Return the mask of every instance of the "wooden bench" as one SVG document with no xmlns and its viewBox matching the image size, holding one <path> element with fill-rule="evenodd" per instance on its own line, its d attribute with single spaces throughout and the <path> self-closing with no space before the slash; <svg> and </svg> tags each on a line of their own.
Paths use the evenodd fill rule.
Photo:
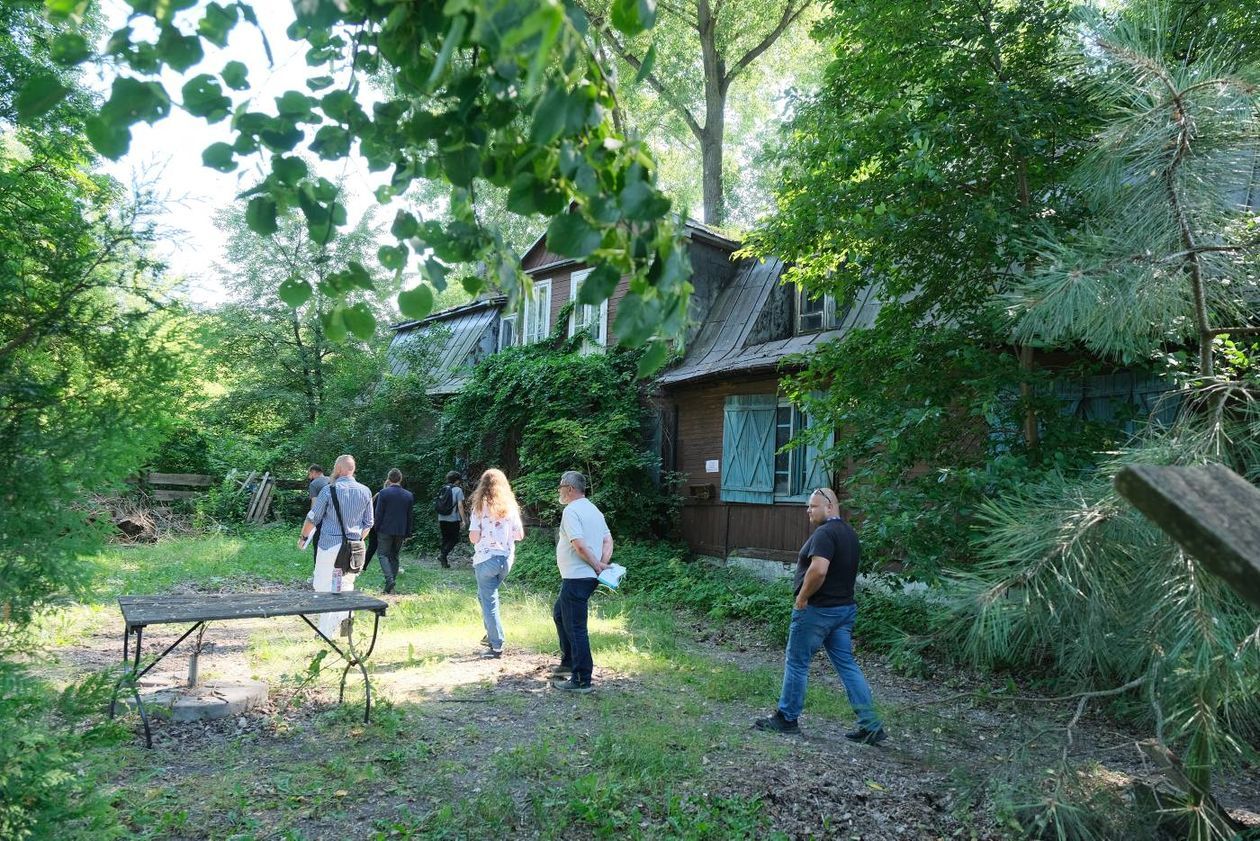
<svg viewBox="0 0 1260 841">
<path fill-rule="evenodd" d="M 374 649 L 379 629 L 379 620 L 386 613 L 387 603 L 356 591 L 333 593 L 308 591 L 274 594 L 207 594 L 187 596 L 121 596 L 118 600 L 125 622 L 123 654 L 124 673 L 115 685 L 108 715 L 114 716 L 118 694 L 124 683 L 128 684 L 142 719 L 147 747 L 152 747 L 151 726 L 139 694 L 138 681 L 194 632 L 210 621 L 217 621 L 299 615 L 346 663 L 340 680 L 339 703 L 343 701 L 346 679 L 351 667 L 358 666 L 362 674 L 366 694 L 364 722 L 370 722 L 371 688 L 365 663 Z M 345 651 L 320 631 L 309 615 L 348 611 L 353 619 L 354 611 L 371 611 L 374 616 L 372 636 L 366 651 L 360 655 L 354 649 L 352 620 Z M 181 636 L 141 670 L 142 631 L 150 625 L 194 623 Z M 130 641 L 135 634 L 134 660 L 130 652 Z"/>
</svg>

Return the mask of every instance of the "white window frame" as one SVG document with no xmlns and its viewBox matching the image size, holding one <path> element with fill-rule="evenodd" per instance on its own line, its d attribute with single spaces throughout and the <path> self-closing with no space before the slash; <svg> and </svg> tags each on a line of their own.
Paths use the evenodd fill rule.
<svg viewBox="0 0 1260 841">
<path fill-rule="evenodd" d="M 517 344 L 518 335 L 517 324 L 518 319 L 516 314 L 502 315 L 500 321 L 500 327 L 497 346 L 497 350 L 501 351 L 508 347 Z M 505 331 L 504 327 L 511 324 L 512 337 L 511 341 L 505 343 L 503 340 Z"/>
<path fill-rule="evenodd" d="M 799 445 L 783 453 L 779 453 L 778 429 L 779 425 L 778 410 L 788 409 L 790 413 L 790 421 L 788 441 L 795 439 L 809 424 L 809 417 L 798 407 L 789 401 L 780 400 L 777 406 L 775 421 L 775 453 L 772 468 L 774 472 L 774 495 L 777 500 L 797 499 L 807 492 L 803 486 L 808 476 L 808 467 L 804 462 L 806 455 L 805 445 Z M 779 461 L 782 457 L 787 459 L 788 488 L 784 491 L 778 489 Z"/>
<path fill-rule="evenodd" d="M 810 296 L 805 288 L 797 286 L 795 313 L 796 334 L 802 334 L 820 332 L 836 328 L 836 304 L 834 296 L 829 293 L 824 293 L 821 298 L 823 309 L 821 316 L 821 323 L 819 327 L 806 327 L 802 326 L 804 303 L 819 300 Z"/>
<path fill-rule="evenodd" d="M 527 345 L 546 339 L 550 332 L 550 316 L 552 281 L 549 279 L 533 281 L 531 293 L 526 299 L 523 312 L 524 328 L 521 332 L 521 344 Z"/>
<path fill-rule="evenodd" d="M 582 283 L 594 270 L 586 269 L 571 274 L 569 300 L 574 303 L 568 325 L 568 335 L 570 339 L 587 325 L 592 324 L 597 316 L 599 328 L 595 340 L 583 342 L 582 353 L 588 353 L 607 346 L 608 326 L 608 298 L 599 305 L 597 314 L 595 305 L 576 304 L 576 300 Z"/>
</svg>

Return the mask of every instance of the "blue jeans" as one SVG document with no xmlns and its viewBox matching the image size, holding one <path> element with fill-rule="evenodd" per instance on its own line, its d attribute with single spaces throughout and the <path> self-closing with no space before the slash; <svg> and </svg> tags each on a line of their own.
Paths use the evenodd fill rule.
<svg viewBox="0 0 1260 841">
<path fill-rule="evenodd" d="M 473 566 L 478 588 L 478 598 L 482 611 L 484 624 L 490 648 L 496 651 L 502 650 L 504 639 L 500 611 L 499 588 L 508 573 L 508 558 L 504 555 L 495 555 L 484 561 Z"/>
<path fill-rule="evenodd" d="M 875 712 L 871 690 L 853 657 L 851 635 L 857 612 L 856 605 L 821 607 L 808 606 L 804 609 L 793 609 L 786 648 L 784 677 L 778 709 L 786 720 L 796 720 L 803 711 L 811 659 L 819 649 L 824 647 L 840 679 L 861 727 L 873 731 L 882 725 Z"/>
<path fill-rule="evenodd" d="M 595 578 L 563 579 L 559 595 L 553 607 L 553 616 L 561 649 L 561 666 L 572 669 L 573 679 L 580 684 L 590 684 L 593 670 L 593 663 L 587 627 L 588 603 L 598 584 Z"/>
</svg>

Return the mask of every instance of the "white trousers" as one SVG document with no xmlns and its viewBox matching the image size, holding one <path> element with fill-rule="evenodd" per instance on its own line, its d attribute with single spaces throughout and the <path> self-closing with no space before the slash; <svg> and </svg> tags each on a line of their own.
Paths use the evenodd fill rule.
<svg viewBox="0 0 1260 841">
<path fill-rule="evenodd" d="M 317 592 L 332 592 L 332 580 L 335 561 L 340 549 L 340 543 L 328 549 L 318 549 L 315 558 L 315 566 L 313 576 L 313 589 Z M 351 616 L 349 611 L 321 613 L 318 620 L 318 628 L 326 636 L 335 640 L 341 622 Z M 342 580 L 342 592 L 353 591 L 357 574 L 344 573 Z"/>
</svg>

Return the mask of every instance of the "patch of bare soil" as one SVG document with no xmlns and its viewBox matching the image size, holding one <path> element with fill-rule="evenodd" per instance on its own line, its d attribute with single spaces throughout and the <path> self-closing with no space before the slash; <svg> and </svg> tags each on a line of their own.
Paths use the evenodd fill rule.
<svg viewBox="0 0 1260 841">
<path fill-rule="evenodd" d="M 845 724 L 804 713 L 800 738 L 752 731 L 751 722 L 773 709 L 774 697 L 707 704 L 703 722 L 748 734 L 732 750 L 703 757 L 705 796 L 760 801 L 774 828 L 792 838 L 920 839 L 924 838 L 1006 838 L 985 795 L 988 782 L 1050 765 L 1059 758 L 1075 704 L 977 704 L 967 691 L 981 685 L 978 676 L 953 673 L 921 681 L 893 673 L 870 651 L 858 655 L 878 702 L 889 709 L 889 740 L 879 748 L 856 745 L 843 738 Z M 558 719 L 579 744 L 592 735 L 594 714 L 583 698 L 571 698 L 548 688 L 547 671 L 555 657 L 510 649 L 502 660 L 484 660 L 473 653 L 427 658 L 417 679 L 416 662 L 374 659 L 373 686 L 397 707 L 424 711 L 407 719 L 412 738 L 427 747 L 433 767 L 444 767 L 450 792 L 479 792 L 488 749 L 496 754 L 531 745 L 541 732 L 555 733 Z M 316 738 L 313 721 L 337 703 L 335 685 L 299 689 L 296 680 L 273 686 L 269 703 L 242 716 L 220 721 L 182 724 L 154 721 L 155 763 L 176 778 L 212 772 L 227 743 L 255 743 L 271 770 L 337 752 L 341 744 Z M 1135 747 L 1147 734 L 1130 731 L 1105 718 L 1087 713 L 1075 726 L 1069 756 L 1076 763 L 1098 762 L 1097 780 L 1122 791 L 1134 781 L 1156 778 Z M 419 767 L 393 772 L 385 789 L 346 799 L 345 813 L 333 819 L 312 809 L 308 837 L 337 837 L 351 819 L 361 828 L 392 817 L 402 805 L 420 815 L 442 805 L 417 775 L 432 773 Z M 781 651 L 749 642 L 753 635 L 723 632 L 704 622 L 692 622 L 689 643 L 697 654 L 742 668 L 781 667 Z M 214 624 L 204 649 L 218 678 L 249 677 L 246 650 L 252 634 L 275 630 L 274 619 Z M 62 652 L 62 667 L 80 673 L 118 664 L 121 654 L 121 620 L 116 630 L 101 627 L 80 645 Z M 1218 783 L 1216 795 L 1239 821 L 1260 827 L 1260 769 L 1250 767 Z M 635 693 L 669 691 L 668 677 L 619 674 L 596 666 L 602 693 L 619 693 L 632 703 Z M 154 627 L 145 634 L 145 652 L 160 651 L 176 639 L 182 628 Z M 164 660 L 156 678 L 177 682 L 187 670 L 188 653 L 179 651 Z M 511 791 L 522 834 L 530 834 L 527 779 Z M 842 692 L 828 663 L 820 657 L 810 680 Z M 358 687 L 357 670 L 352 670 L 348 686 Z M 347 703 L 361 704 L 357 687 Z"/>
</svg>

